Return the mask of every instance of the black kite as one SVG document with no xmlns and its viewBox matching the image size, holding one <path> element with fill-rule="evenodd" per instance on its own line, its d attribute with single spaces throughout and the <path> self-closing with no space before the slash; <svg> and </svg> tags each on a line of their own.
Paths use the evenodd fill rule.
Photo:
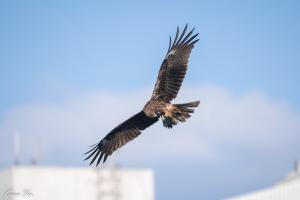
<svg viewBox="0 0 300 200">
<path fill-rule="evenodd" d="M 85 154 L 89 154 L 85 160 L 92 158 L 90 165 L 97 159 L 96 167 L 97 167 L 103 157 L 103 164 L 108 157 L 116 150 L 135 138 L 140 135 L 142 131 L 156 122 L 161 118 L 164 126 L 168 128 L 171 128 L 179 122 L 183 122 L 190 117 L 190 114 L 194 112 L 194 108 L 198 106 L 200 102 L 196 101 L 182 104 L 171 104 L 171 102 L 177 95 L 187 70 L 189 57 L 194 44 L 200 39 L 197 39 L 198 34 L 193 34 L 194 28 L 186 34 L 187 28 L 187 24 L 180 35 L 178 26 L 174 42 L 170 37 L 168 50 L 160 68 L 154 90 L 151 98 L 144 106 L 143 110 L 133 116 L 110 131 L 102 140 L 91 147 L 91 149 Z"/>
</svg>

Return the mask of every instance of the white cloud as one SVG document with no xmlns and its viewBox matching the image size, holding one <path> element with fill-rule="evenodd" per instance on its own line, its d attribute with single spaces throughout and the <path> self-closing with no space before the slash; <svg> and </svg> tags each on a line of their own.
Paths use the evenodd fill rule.
<svg viewBox="0 0 300 200">
<path fill-rule="evenodd" d="M 177 158 L 182 156 L 193 159 L 218 160 L 223 154 L 222 149 L 230 146 L 234 149 L 245 148 L 251 149 L 260 148 L 268 148 L 274 150 L 279 145 L 288 148 L 295 140 L 299 140 L 300 124 L 300 116 L 291 109 L 287 104 L 275 101 L 256 91 L 246 93 L 242 96 L 236 97 L 222 87 L 212 86 L 201 86 L 203 87 L 184 88 L 176 102 L 186 102 L 201 99 L 201 105 L 186 123 L 180 124 L 171 130 L 164 129 L 161 122 L 149 128 L 138 138 L 121 149 L 117 156 L 121 161 L 128 162 L 133 161 L 137 162 L 146 160 L 154 162 L 168 158 Z M 151 88 L 144 91 L 120 94 L 99 92 L 84 94 L 67 98 L 61 103 L 44 103 L 20 106 L 11 110 L 4 116 L 4 120 L 0 127 L 2 133 L 1 138 L 2 148 L 8 148 L 12 146 L 7 143 L 11 141 L 11 133 L 16 130 L 21 133 L 23 141 L 23 151 L 24 157 L 28 157 L 34 150 L 37 142 L 42 143 L 45 160 L 53 164 L 68 163 L 72 164 L 81 163 L 82 157 L 81 153 L 87 150 L 87 146 L 98 141 L 116 125 L 140 110 L 150 95 Z M 1 150 L 0 155 L 8 160 L 9 152 Z"/>
</svg>

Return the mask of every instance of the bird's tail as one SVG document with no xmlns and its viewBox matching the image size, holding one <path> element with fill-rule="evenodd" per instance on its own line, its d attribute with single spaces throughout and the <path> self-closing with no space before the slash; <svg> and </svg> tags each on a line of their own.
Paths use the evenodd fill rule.
<svg viewBox="0 0 300 200">
<path fill-rule="evenodd" d="M 199 105 L 200 101 L 193 101 L 195 102 L 191 102 L 182 104 L 170 104 L 167 108 L 166 112 L 162 116 L 163 125 L 167 128 L 171 128 L 179 122 L 184 122 L 192 115 L 190 114 L 194 112 L 194 108 L 195 108 Z"/>
</svg>

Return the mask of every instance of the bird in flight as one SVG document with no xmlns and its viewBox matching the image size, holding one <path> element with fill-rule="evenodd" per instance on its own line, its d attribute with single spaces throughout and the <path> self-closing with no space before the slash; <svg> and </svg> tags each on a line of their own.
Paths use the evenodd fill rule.
<svg viewBox="0 0 300 200">
<path fill-rule="evenodd" d="M 101 141 L 91 146 L 90 150 L 86 152 L 87 156 L 84 160 L 87 160 L 91 158 L 90 165 L 97 161 L 96 164 L 97 167 L 103 158 L 103 164 L 108 157 L 115 151 L 140 135 L 142 131 L 158 121 L 161 118 L 164 127 L 171 128 L 179 122 L 185 122 L 187 118 L 189 118 L 194 111 L 195 108 L 199 105 L 200 101 L 196 101 L 180 104 L 172 104 L 171 102 L 177 95 L 186 73 L 188 65 L 188 61 L 191 51 L 198 40 L 197 38 L 198 34 L 193 34 L 194 29 L 187 32 L 187 24 L 181 33 L 178 26 L 176 32 L 175 39 L 169 38 L 169 47 L 165 57 L 161 65 L 152 95 L 149 101 L 145 105 L 142 110 L 111 130 Z"/>
</svg>

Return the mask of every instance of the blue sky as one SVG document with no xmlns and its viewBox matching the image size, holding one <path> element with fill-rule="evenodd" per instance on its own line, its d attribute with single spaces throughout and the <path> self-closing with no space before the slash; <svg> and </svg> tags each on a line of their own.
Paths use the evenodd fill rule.
<svg viewBox="0 0 300 200">
<path fill-rule="evenodd" d="M 132 95 L 150 94 L 160 65 L 167 49 L 169 35 L 174 35 L 177 25 L 182 27 L 187 23 L 200 33 L 200 40 L 194 49 L 190 61 L 190 69 L 183 85 L 188 89 L 200 87 L 199 91 L 210 91 L 206 94 L 214 94 L 211 90 L 201 88 L 221 88 L 216 96 L 226 98 L 220 94 L 227 93 L 234 104 L 250 97 L 266 107 L 270 106 L 270 112 L 280 107 L 280 111 L 276 110 L 278 117 L 287 116 L 283 121 L 298 120 L 300 95 L 298 91 L 299 80 L 300 48 L 299 1 L 139 1 L 106 2 L 94 1 L 0 1 L 0 8 L 0 124 L 1 130 L 9 130 L 10 125 L 21 126 L 12 116 L 26 112 L 21 108 L 36 108 L 36 105 L 49 105 L 57 109 L 67 102 L 75 102 L 83 96 L 98 93 L 127 98 Z M 257 162 L 264 159 L 260 156 L 262 150 L 253 152 L 249 149 L 240 147 L 241 154 L 227 161 L 222 158 L 218 163 L 187 159 L 181 162 L 172 162 L 172 167 L 164 163 L 133 161 L 134 165 L 128 161 L 124 161 L 124 166 L 135 166 L 152 167 L 156 170 L 158 183 L 157 199 L 181 199 L 186 196 L 190 199 L 215 199 L 252 190 L 272 183 L 289 170 L 291 163 L 300 154 L 282 155 L 280 161 L 270 155 L 269 166 L 277 164 L 277 169 L 267 174 L 262 165 L 254 166 L 249 170 L 257 169 L 257 175 L 250 180 L 242 174 L 248 162 Z M 50 157 L 45 159 L 44 164 L 74 165 L 85 166 L 82 163 L 78 164 L 77 158 L 61 161 L 51 157 L 49 152 Z M 170 185 L 168 180 L 197 183 L 208 186 L 200 194 L 196 184 L 191 184 L 186 187 L 181 183 L 182 190 L 174 192 L 175 185 Z M 232 187 L 226 186 L 217 193 L 212 194 L 216 187 L 223 187 L 231 178 L 234 182 Z M 12 162 L 8 158 L 0 162 L 0 166 L 7 166 Z M 191 174 L 195 173 L 196 168 L 203 169 L 203 175 L 200 171 L 193 181 Z M 181 175 L 184 168 L 191 170 L 190 175 Z M 1 136 L 8 141 L 12 133 L 5 133 Z M 250 158 L 245 161 L 242 155 L 243 149 Z M 281 132 L 291 131 L 285 123 Z M 262 174 L 267 175 L 260 183 L 256 184 Z M 279 145 L 284 151 L 290 143 Z M 230 174 L 232 167 L 240 173 Z M 263 97 L 251 96 L 254 91 Z M 285 136 L 293 141 L 295 135 Z M 230 152 L 238 150 L 236 148 L 225 149 Z M 135 113 L 134 109 L 124 112 Z M 178 174 L 178 180 L 171 178 Z M 198 182 L 202 178 L 206 183 Z M 217 167 L 222 165 L 223 171 Z M 284 115 L 278 113 L 290 113 Z M 295 128 L 291 132 L 299 130 Z M 269 127 L 273 124 L 268 122 Z M 298 127 L 296 122 L 293 126 Z"/>
<path fill-rule="evenodd" d="M 53 91 L 48 97 L 55 97 L 58 90 L 91 90 L 95 89 L 114 90 L 133 90 L 150 85 L 154 82 L 158 67 L 166 51 L 168 35 L 174 34 L 174 27 L 188 23 L 199 31 L 201 40 L 193 53 L 192 63 L 194 67 L 190 70 L 191 77 L 185 81 L 189 84 L 216 83 L 226 87 L 237 94 L 250 89 L 259 89 L 274 97 L 286 100 L 299 109 L 299 93 L 295 92 L 295 87 L 297 83 L 299 59 L 299 26 L 297 22 L 299 18 L 299 3 L 295 1 L 246 1 L 242 3 L 238 1 L 223 2 L 219 1 L 184 1 L 176 3 L 172 2 L 146 2 L 136 1 L 103 3 L 95 1 L 83 3 L 79 1 L 50 1 L 46 2 L 32 1 L 21 2 L 9 1 L 1 1 L 0 23 L 1 27 L 1 90 L 2 94 L 1 110 L 16 104 L 34 100 L 43 97 L 45 89 Z M 129 79 L 129 75 L 134 76 Z"/>
</svg>

